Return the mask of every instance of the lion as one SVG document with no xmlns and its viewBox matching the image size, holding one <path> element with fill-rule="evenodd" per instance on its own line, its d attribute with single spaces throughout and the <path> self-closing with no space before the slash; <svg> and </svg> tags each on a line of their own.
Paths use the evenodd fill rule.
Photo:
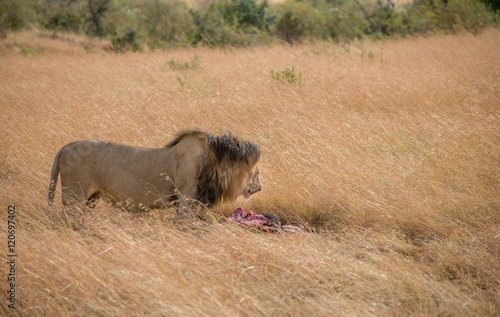
<svg viewBox="0 0 500 317">
<path fill-rule="evenodd" d="M 158 208 L 163 208 L 176 204 L 180 216 L 195 215 L 200 205 L 211 207 L 227 202 L 235 201 L 240 196 L 249 199 L 254 194 L 262 190 L 259 175 L 258 165 L 261 155 L 259 147 L 252 143 L 242 141 L 230 132 L 221 136 L 217 136 L 196 129 L 180 131 L 171 142 L 160 148 L 140 148 L 104 141 L 89 140 L 70 143 L 62 147 L 56 156 L 52 167 L 48 198 L 50 207 L 53 202 L 59 174 L 61 178 L 62 202 L 65 207 L 82 201 L 92 208 L 100 198 L 116 206 L 120 206 L 132 211 L 141 211 Z"/>
</svg>

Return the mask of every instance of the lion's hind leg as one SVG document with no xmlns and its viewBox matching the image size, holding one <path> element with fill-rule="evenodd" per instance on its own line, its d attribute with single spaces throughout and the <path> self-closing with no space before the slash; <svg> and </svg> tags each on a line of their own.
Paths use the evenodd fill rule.
<svg viewBox="0 0 500 317">
<path fill-rule="evenodd" d="M 79 204 L 83 204 L 88 207 L 94 208 L 100 198 L 100 194 L 99 192 L 88 187 L 81 186 L 80 184 L 70 184 L 70 186 L 62 186 L 62 202 L 64 206 L 69 207 L 74 206 Z"/>
<path fill-rule="evenodd" d="M 62 202 L 64 206 L 71 206 L 75 205 L 79 203 L 83 203 L 85 201 L 84 197 L 81 192 L 81 191 L 72 187 L 63 186 L 62 189 Z"/>
<path fill-rule="evenodd" d="M 89 197 L 85 200 L 85 203 L 87 207 L 91 208 L 95 208 L 100 198 L 100 193 L 96 191 L 95 193 L 94 193 Z"/>
</svg>

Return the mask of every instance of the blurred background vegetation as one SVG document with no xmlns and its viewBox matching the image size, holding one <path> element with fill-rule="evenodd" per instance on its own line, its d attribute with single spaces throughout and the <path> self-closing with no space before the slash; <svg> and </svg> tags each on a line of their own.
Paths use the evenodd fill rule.
<svg viewBox="0 0 500 317">
<path fill-rule="evenodd" d="M 55 36 L 62 32 L 84 34 L 92 38 L 109 40 L 114 51 L 140 50 L 146 46 L 152 48 L 179 47 L 203 45 L 212 47 L 231 46 L 245 46 L 268 43 L 278 40 L 293 43 L 310 40 L 347 41 L 357 38 L 374 37 L 425 35 L 440 32 L 457 32 L 463 30 L 476 33 L 491 25 L 498 25 L 500 13 L 500 0 L 428 0 L 408 1 L 386 0 L 289 0 L 272 2 L 251 0 L 203 0 L 186 2 L 181 0 L 1 0 L 0 5 L 0 37 L 5 37 L 8 32 L 36 27 L 51 30 Z"/>
</svg>

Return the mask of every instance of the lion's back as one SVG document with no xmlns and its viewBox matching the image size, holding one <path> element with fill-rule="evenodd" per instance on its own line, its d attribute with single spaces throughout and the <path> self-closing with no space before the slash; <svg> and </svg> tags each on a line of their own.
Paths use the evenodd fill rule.
<svg viewBox="0 0 500 317">
<path fill-rule="evenodd" d="M 113 180 L 115 184 L 127 181 L 126 175 L 132 171 L 133 174 L 146 178 L 150 177 L 152 168 L 151 157 L 144 157 L 144 154 L 148 152 L 148 149 L 129 146 L 107 141 L 91 140 L 72 142 L 61 149 L 60 165 L 61 177 L 67 181 L 71 179 L 76 182 L 84 178 L 92 180 L 96 185 L 103 186 Z"/>
</svg>

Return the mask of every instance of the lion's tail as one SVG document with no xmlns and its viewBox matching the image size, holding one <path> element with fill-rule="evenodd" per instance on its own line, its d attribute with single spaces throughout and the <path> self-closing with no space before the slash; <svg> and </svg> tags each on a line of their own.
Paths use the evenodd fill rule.
<svg viewBox="0 0 500 317">
<path fill-rule="evenodd" d="M 49 209 L 52 206 L 55 195 L 56 188 L 57 186 L 58 178 L 60 171 L 60 158 L 62 154 L 63 150 L 62 148 L 57 154 L 54 160 L 52 167 L 51 176 L 48 193 L 48 205 Z"/>
</svg>

